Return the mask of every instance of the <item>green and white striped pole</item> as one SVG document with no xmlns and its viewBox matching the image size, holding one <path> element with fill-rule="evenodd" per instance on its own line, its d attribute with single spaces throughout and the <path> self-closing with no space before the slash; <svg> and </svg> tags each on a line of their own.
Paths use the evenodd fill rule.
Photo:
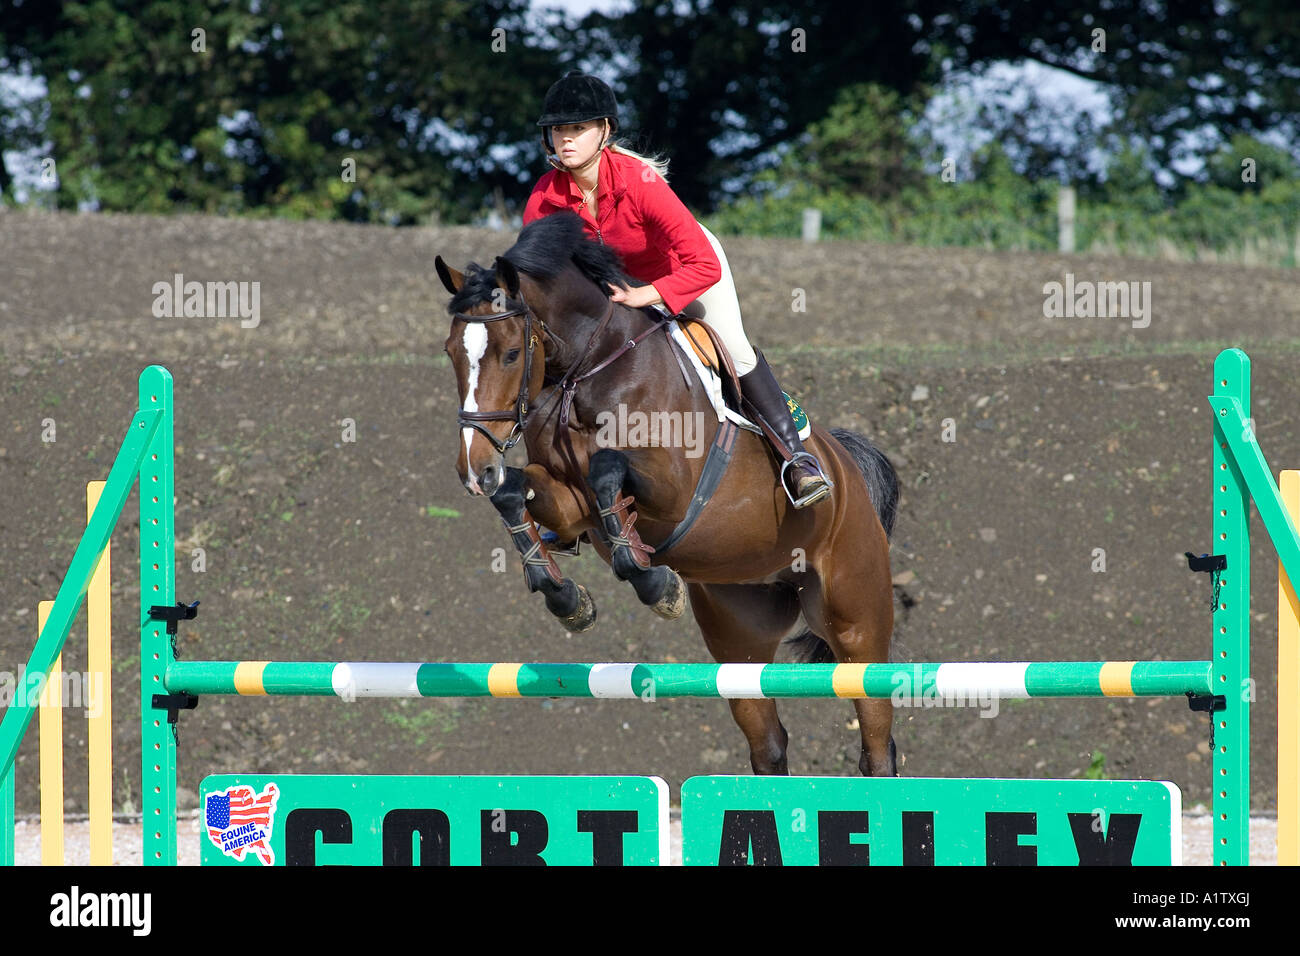
<svg viewBox="0 0 1300 956">
<path fill-rule="evenodd" d="M 996 662 L 889 664 L 765 664 L 262 662 L 175 661 L 167 668 L 167 690 L 202 695 L 336 696 L 342 699 L 408 697 L 521 697 L 633 699 L 690 698 L 891 698 L 903 704 L 933 699 L 963 700 L 1167 696 L 1210 694 L 1212 669 L 1209 661 L 1133 662 Z"/>
</svg>

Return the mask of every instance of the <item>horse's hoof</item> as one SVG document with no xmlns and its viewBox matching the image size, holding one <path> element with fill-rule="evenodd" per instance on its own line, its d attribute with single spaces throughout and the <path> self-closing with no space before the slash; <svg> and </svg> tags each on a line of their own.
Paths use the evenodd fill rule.
<svg viewBox="0 0 1300 956">
<path fill-rule="evenodd" d="M 653 605 L 652 610 L 660 616 L 668 620 L 676 620 L 683 615 L 686 604 L 686 589 L 681 578 L 672 568 L 663 568 L 671 575 L 659 600 Z"/>
<path fill-rule="evenodd" d="M 586 588 L 580 584 L 575 584 L 579 597 L 577 607 L 568 615 L 559 619 L 567 631 L 576 633 L 589 630 L 595 625 L 597 614 L 594 602 Z"/>
</svg>

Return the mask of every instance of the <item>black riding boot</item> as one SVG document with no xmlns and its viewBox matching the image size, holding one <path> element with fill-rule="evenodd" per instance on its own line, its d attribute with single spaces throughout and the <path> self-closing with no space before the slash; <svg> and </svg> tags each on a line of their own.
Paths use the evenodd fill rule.
<svg viewBox="0 0 1300 956">
<path fill-rule="evenodd" d="M 815 457 L 805 450 L 783 393 L 762 353 L 756 350 L 757 364 L 753 370 L 739 378 L 744 397 L 779 437 L 786 453 L 780 457 L 788 459 L 782 467 L 782 476 L 786 492 L 795 508 L 806 507 L 829 495 L 834 486 L 825 475 Z"/>
</svg>

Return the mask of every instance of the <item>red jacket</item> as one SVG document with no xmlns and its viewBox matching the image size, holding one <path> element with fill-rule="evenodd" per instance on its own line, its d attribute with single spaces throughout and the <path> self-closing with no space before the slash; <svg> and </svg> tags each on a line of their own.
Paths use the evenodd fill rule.
<svg viewBox="0 0 1300 956">
<path fill-rule="evenodd" d="M 566 209 L 574 211 L 584 220 L 588 235 L 609 245 L 623 258 L 626 274 L 653 284 L 669 309 L 675 314 L 721 280 L 721 265 L 710 243 L 697 222 L 666 182 L 640 161 L 605 148 L 599 167 L 597 201 L 599 224 L 592 219 L 589 208 L 583 205 L 579 187 L 567 171 L 553 170 L 543 176 L 532 191 L 521 218 L 524 225 L 540 217 Z"/>
</svg>

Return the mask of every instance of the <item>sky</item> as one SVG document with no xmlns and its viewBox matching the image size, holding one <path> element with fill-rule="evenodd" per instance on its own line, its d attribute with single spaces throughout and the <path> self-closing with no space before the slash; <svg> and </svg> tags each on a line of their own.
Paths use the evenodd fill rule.
<svg viewBox="0 0 1300 956">
<path fill-rule="evenodd" d="M 581 16 L 593 10 L 599 10 L 604 13 L 609 14 L 628 8 L 632 5 L 632 0 L 532 0 L 530 7 L 535 9 L 539 7 L 560 8 L 571 14 Z"/>
</svg>

